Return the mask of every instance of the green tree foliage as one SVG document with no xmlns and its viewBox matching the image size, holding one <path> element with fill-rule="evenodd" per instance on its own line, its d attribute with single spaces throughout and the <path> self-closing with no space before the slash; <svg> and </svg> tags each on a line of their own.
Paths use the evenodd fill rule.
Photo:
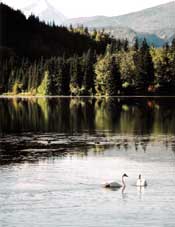
<svg viewBox="0 0 175 227">
<path fill-rule="evenodd" d="M 119 93 L 121 89 L 121 77 L 118 65 L 114 56 L 107 54 L 97 62 L 95 69 L 96 75 L 96 79 L 95 83 L 96 93 L 99 95 L 106 95 L 113 96 L 119 94 Z"/>
<path fill-rule="evenodd" d="M 134 91 L 135 81 L 136 69 L 134 61 L 134 57 L 136 53 L 136 52 L 131 49 L 130 51 L 124 52 L 125 51 L 119 52 L 117 54 L 117 60 L 119 65 L 121 77 L 122 85 L 122 89 L 125 94 L 133 93 Z"/>
<path fill-rule="evenodd" d="M 6 5 L 0 2 L 0 12 L 1 18 L 6 18 L 0 21 L 0 46 L 8 48 L 12 51 L 13 50 L 17 56 L 23 57 L 27 57 L 33 60 L 40 59 L 41 56 L 47 58 L 62 56 L 65 54 L 70 57 L 76 54 L 80 56 L 89 49 L 95 49 L 99 53 L 104 52 L 107 44 L 111 42 L 112 38 L 104 32 L 96 32 L 99 34 L 94 37 L 94 34 L 89 33 L 88 29 L 81 26 L 74 28 L 71 25 L 69 29 L 63 26 L 57 26 L 53 23 L 50 25 L 40 21 L 39 18 L 32 15 L 27 19 L 19 10 L 14 10 Z"/>
<path fill-rule="evenodd" d="M 175 37 L 172 41 L 171 49 L 174 53 L 175 49 Z"/>
<path fill-rule="evenodd" d="M 107 87 L 106 85 L 107 94 L 110 96 L 114 96 L 120 94 L 121 86 L 121 77 L 118 65 L 116 62 L 116 61 L 115 57 L 112 56 L 109 60 L 108 65 L 109 63 L 108 68 L 108 72 L 106 83 Z"/>
<path fill-rule="evenodd" d="M 95 92 L 94 77 L 95 79 L 94 65 L 96 61 L 96 59 L 95 54 L 90 48 L 84 58 L 84 71 L 83 82 L 84 94 L 87 95 L 93 95 Z"/>
<path fill-rule="evenodd" d="M 83 81 L 83 67 L 82 58 L 78 57 L 79 56 L 75 56 L 69 60 L 70 68 L 70 78 L 71 78 L 70 82 L 70 86 L 71 94 L 74 95 L 80 95 L 82 85 Z"/>
<path fill-rule="evenodd" d="M 175 51 L 173 50 L 173 46 L 170 47 L 166 45 L 162 48 L 157 49 L 152 47 L 151 54 L 153 58 L 155 71 L 155 84 L 156 92 L 159 94 L 170 94 L 174 93 L 175 83 Z"/>
<path fill-rule="evenodd" d="M 136 38 L 133 46 L 134 51 L 138 51 L 139 47 L 139 43 L 138 38 Z"/>
<path fill-rule="evenodd" d="M 108 70 L 108 66 L 109 66 L 108 62 L 109 60 L 108 55 L 104 57 L 102 57 L 100 56 L 95 66 L 95 75 L 96 73 L 95 86 L 96 94 L 99 95 L 107 95 L 106 88 L 106 81 L 108 74 L 107 75 Z"/>
<path fill-rule="evenodd" d="M 149 47 L 145 39 L 140 43 L 136 38 L 134 45 L 130 46 L 127 40 L 116 40 L 103 30 L 91 30 L 83 26 L 79 26 L 75 28 L 71 26 L 69 28 L 56 26 L 53 22 L 51 25 L 40 22 L 39 18 L 32 15 L 27 19 L 20 11 L 16 11 L 5 5 L 0 3 L 0 16 L 7 20 L 0 20 L 0 27 L 1 31 L 0 42 L 0 94 L 11 92 L 12 94 L 49 95 L 99 95 L 112 96 L 122 94 L 132 95 L 135 94 L 175 94 L 175 39 L 173 39 L 171 44 L 167 44 L 160 48 Z"/>
<path fill-rule="evenodd" d="M 148 90 L 150 84 L 151 86 L 154 82 L 154 65 L 152 60 L 152 56 L 151 56 L 149 47 L 145 39 L 144 39 L 141 46 L 140 50 L 137 51 L 134 57 L 134 60 L 136 68 L 135 85 L 136 91 L 138 90 L 141 92 L 146 93 Z"/>
</svg>

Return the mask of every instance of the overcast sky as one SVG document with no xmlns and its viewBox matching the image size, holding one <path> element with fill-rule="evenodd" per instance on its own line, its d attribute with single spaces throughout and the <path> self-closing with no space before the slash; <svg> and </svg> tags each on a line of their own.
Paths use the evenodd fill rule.
<svg viewBox="0 0 175 227">
<path fill-rule="evenodd" d="M 172 1 L 170 0 L 49 0 L 47 1 L 51 4 L 62 13 L 69 18 L 75 17 L 88 16 L 100 15 L 111 16 L 115 16 L 124 14 L 136 11 L 154 6 Z M 40 1 L 45 1 L 43 0 L 2 0 L 2 2 L 7 4 L 15 8 L 19 8 L 20 9 L 24 8 L 34 2 L 38 3 Z"/>
</svg>

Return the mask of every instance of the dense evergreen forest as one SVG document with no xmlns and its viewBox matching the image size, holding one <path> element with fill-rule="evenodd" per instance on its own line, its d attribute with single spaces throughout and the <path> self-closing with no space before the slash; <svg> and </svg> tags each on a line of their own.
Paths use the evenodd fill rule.
<svg viewBox="0 0 175 227">
<path fill-rule="evenodd" d="M 95 30 L 91 31 L 82 26 L 74 28 L 59 27 L 54 24 L 46 24 L 33 15 L 27 18 L 18 10 L 16 11 L 9 7 L 1 3 L 0 6 L 0 94 L 43 95 L 106 95 L 110 96 L 121 95 L 166 95 L 170 95 L 175 94 L 175 40 L 173 40 L 171 46 L 167 44 L 161 48 L 150 47 L 145 40 L 140 44 L 136 38 L 134 46 L 130 46 L 127 40 L 116 40 L 104 31 L 99 31 Z"/>
</svg>

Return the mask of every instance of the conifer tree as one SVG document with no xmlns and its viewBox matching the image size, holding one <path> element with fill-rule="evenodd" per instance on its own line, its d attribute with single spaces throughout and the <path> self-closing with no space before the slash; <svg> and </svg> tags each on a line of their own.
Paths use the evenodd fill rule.
<svg viewBox="0 0 175 227">
<path fill-rule="evenodd" d="M 82 68 L 81 59 L 77 56 L 75 55 L 74 57 L 70 59 L 70 72 L 71 82 L 70 80 L 71 92 L 72 94 L 77 95 L 79 94 L 79 91 L 82 85 L 83 79 Z"/>
<path fill-rule="evenodd" d="M 123 42 L 123 49 L 126 53 L 129 49 L 129 43 L 127 39 L 126 38 Z"/>
<path fill-rule="evenodd" d="M 158 86 L 158 92 L 163 93 L 165 93 L 169 91 L 170 90 L 170 86 L 172 81 L 171 72 L 171 65 L 170 60 L 168 56 L 168 51 L 164 49 L 163 54 L 161 60 L 158 61 L 157 66 L 157 73 L 156 82 Z"/>
<path fill-rule="evenodd" d="M 154 81 L 154 67 L 151 55 L 150 54 L 149 47 L 146 41 L 146 39 L 144 39 L 141 46 L 140 50 L 136 52 L 135 57 L 134 55 L 134 60 L 136 68 L 135 84 L 136 90 L 141 92 L 146 93 L 148 90 L 149 85 L 151 85 Z"/>
<path fill-rule="evenodd" d="M 109 59 L 108 72 L 106 83 L 107 94 L 110 96 L 114 96 L 120 94 L 121 88 L 121 77 L 118 65 L 117 65 L 115 57 L 110 57 Z"/>
<path fill-rule="evenodd" d="M 94 79 L 94 66 L 95 60 L 96 62 L 95 56 L 92 50 L 90 48 L 85 56 L 84 63 L 84 72 L 83 85 L 85 90 L 84 91 L 86 95 L 94 94 L 95 90 Z"/>
<path fill-rule="evenodd" d="M 70 73 L 69 75 L 70 69 L 70 65 L 68 61 L 67 62 L 65 58 L 63 58 L 63 62 L 62 66 L 63 70 L 62 68 L 63 75 L 62 82 L 62 95 L 66 95 L 66 96 L 70 95 L 70 85 L 69 87 L 70 81 Z"/>
<path fill-rule="evenodd" d="M 175 51 L 175 37 L 172 41 L 171 48 L 171 50 Z"/>
<path fill-rule="evenodd" d="M 138 51 L 139 47 L 139 42 L 137 37 L 136 37 L 133 47 L 134 50 L 137 51 Z"/>
</svg>

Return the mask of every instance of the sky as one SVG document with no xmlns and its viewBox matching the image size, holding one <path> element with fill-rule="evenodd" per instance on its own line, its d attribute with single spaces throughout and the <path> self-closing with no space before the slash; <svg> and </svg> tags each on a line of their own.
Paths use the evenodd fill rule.
<svg viewBox="0 0 175 227">
<path fill-rule="evenodd" d="M 115 16 L 124 14 L 141 10 L 147 8 L 170 2 L 172 0 L 49 0 L 47 1 L 67 17 L 70 18 L 78 17 L 91 16 L 99 15 L 110 16 Z M 2 0 L 3 3 L 5 3 L 14 8 L 22 9 L 31 4 L 32 3 L 38 3 L 41 1 L 41 5 L 44 0 L 6 0 Z"/>
</svg>

